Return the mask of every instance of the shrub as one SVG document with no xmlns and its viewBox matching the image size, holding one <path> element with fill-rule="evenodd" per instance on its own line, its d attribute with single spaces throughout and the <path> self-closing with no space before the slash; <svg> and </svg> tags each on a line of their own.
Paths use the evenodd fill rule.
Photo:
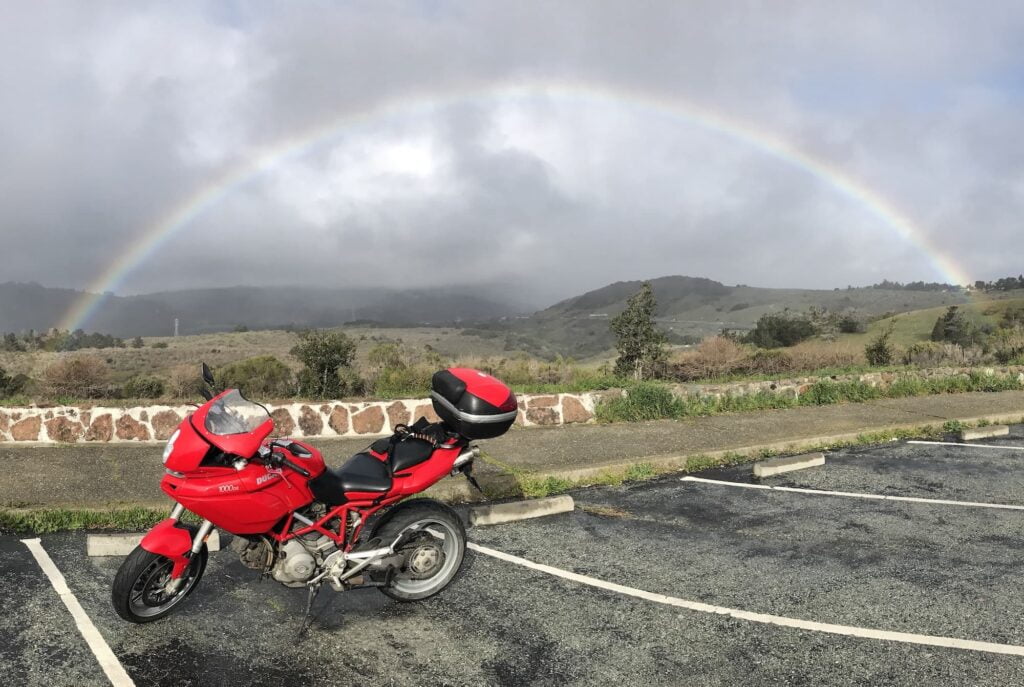
<svg viewBox="0 0 1024 687">
<path fill-rule="evenodd" d="M 304 367 L 299 376 L 300 393 L 320 398 L 344 395 L 351 392 L 344 384 L 338 368 L 351 367 L 357 345 L 342 332 L 318 330 L 309 330 L 300 334 L 298 343 L 291 349 L 291 354 L 303 363 Z"/>
<path fill-rule="evenodd" d="M 193 365 L 181 365 L 170 369 L 167 390 L 172 397 L 180 399 L 194 399 L 200 397 L 205 385 L 201 378 L 200 367 Z"/>
<path fill-rule="evenodd" d="M 167 342 L 156 342 L 152 344 L 151 343 L 151 348 L 156 349 L 166 349 L 170 346 Z"/>
<path fill-rule="evenodd" d="M 841 333 L 854 334 L 863 333 L 867 331 L 867 324 L 865 319 L 849 312 L 839 317 L 838 324 L 838 329 Z"/>
<path fill-rule="evenodd" d="M 153 399 L 163 397 L 165 390 L 165 384 L 163 380 L 155 376 L 141 375 L 136 375 L 129 379 L 125 384 L 122 391 L 125 397 L 129 398 L 148 399 Z"/>
<path fill-rule="evenodd" d="M 816 330 L 810 319 L 805 316 L 787 312 L 779 314 L 766 314 L 759 319 L 755 327 L 747 336 L 747 341 L 761 348 L 774 348 L 791 346 L 810 338 L 816 334 Z"/>
<path fill-rule="evenodd" d="M 132 348 L 139 349 L 144 347 L 144 343 L 142 338 L 139 336 L 137 336 L 132 339 L 131 346 Z"/>
<path fill-rule="evenodd" d="M 259 356 L 228 364 L 217 370 L 214 377 L 222 388 L 237 388 L 250 397 L 273 397 L 278 398 L 292 396 L 295 392 L 294 375 L 288 367 L 274 356 Z"/>
<path fill-rule="evenodd" d="M 20 374 L 13 376 L 8 375 L 3 368 L 0 368 L 0 398 L 8 398 L 16 395 L 22 392 L 25 388 L 29 380 L 27 376 Z"/>
<path fill-rule="evenodd" d="M 54 397 L 95 398 L 103 396 L 107 391 L 106 385 L 109 378 L 109 369 L 104 361 L 94 356 L 82 355 L 60 359 L 51 365 L 44 371 L 43 380 L 48 392 Z"/>
<path fill-rule="evenodd" d="M 873 366 L 888 366 L 892 364 L 895 357 L 895 349 L 890 340 L 893 333 L 893 329 L 891 326 L 882 332 L 865 347 L 865 356 L 869 364 Z"/>
<path fill-rule="evenodd" d="M 743 371 L 753 374 L 777 375 L 791 371 L 795 368 L 793 358 L 787 351 L 758 349 L 740 364 Z"/>
</svg>

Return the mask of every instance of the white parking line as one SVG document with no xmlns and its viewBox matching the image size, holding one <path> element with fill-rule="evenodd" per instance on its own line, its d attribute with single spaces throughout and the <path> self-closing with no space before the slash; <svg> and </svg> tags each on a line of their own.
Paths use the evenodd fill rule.
<svg viewBox="0 0 1024 687">
<path fill-rule="evenodd" d="M 1007 510 L 1024 511 L 1024 505 L 1000 504 L 924 498 L 837 491 L 833 491 L 803 488 L 743 483 L 686 476 L 679 479 L 686 481 L 741 488 L 781 491 L 805 494 L 845 497 L 874 500 L 900 501 L 907 502 Z"/>
<path fill-rule="evenodd" d="M 994 643 L 938 636 L 925 635 L 823 623 L 787 617 L 757 613 L 691 601 L 632 588 L 538 563 L 473 543 L 467 543 L 468 548 L 481 554 L 578 583 L 658 603 L 704 613 L 723 615 L 747 621 L 818 632 L 862 638 L 991 653 L 1024 656 L 1024 646 Z"/>
<path fill-rule="evenodd" d="M 933 441 L 915 440 L 909 440 L 907 444 L 928 445 L 959 446 L 961 447 L 982 448 L 1004 450 L 1013 450 L 1024 451 L 1024 447 L 1018 446 L 995 445 L 989 444 L 966 443 Z"/>
<path fill-rule="evenodd" d="M 133 687 L 134 683 L 67 585 L 65 578 L 42 546 L 39 538 L 20 541 L 27 546 L 60 598 L 71 614 L 77 626 L 113 687 Z"/>
</svg>

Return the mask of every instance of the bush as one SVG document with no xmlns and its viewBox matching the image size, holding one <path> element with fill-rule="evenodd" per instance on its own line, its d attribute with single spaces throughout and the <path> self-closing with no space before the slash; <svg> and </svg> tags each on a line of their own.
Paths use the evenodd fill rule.
<svg viewBox="0 0 1024 687">
<path fill-rule="evenodd" d="M 51 365 L 44 371 L 43 380 L 47 390 L 53 397 L 93 398 L 101 397 L 108 392 L 106 385 L 109 378 L 109 369 L 104 361 L 94 356 L 82 355 L 60 359 Z"/>
<path fill-rule="evenodd" d="M 146 399 L 153 399 L 163 397 L 165 390 L 165 384 L 163 380 L 155 376 L 141 375 L 136 375 L 128 380 L 125 384 L 122 391 L 125 397 L 129 398 Z"/>
<path fill-rule="evenodd" d="M 20 374 L 13 376 L 8 375 L 3 368 L 0 368 L 0 398 L 8 398 L 16 395 L 22 392 L 25 388 L 29 380 L 27 376 Z"/>
<path fill-rule="evenodd" d="M 895 349 L 890 340 L 893 333 L 891 326 L 882 332 L 865 347 L 865 356 L 869 364 L 876 367 L 883 366 L 888 366 L 892 364 L 895 357 Z"/>
<path fill-rule="evenodd" d="M 309 330 L 300 334 L 298 344 L 291 349 L 291 354 L 303 363 L 304 367 L 299 376 L 300 393 L 319 398 L 337 397 L 352 392 L 343 384 L 343 379 L 339 374 L 339 368 L 351 367 L 357 345 L 341 332 L 318 330 Z"/>
<path fill-rule="evenodd" d="M 215 373 L 215 378 L 221 388 L 237 388 L 246 395 L 253 398 L 262 397 L 282 398 L 294 395 L 295 391 L 294 375 L 288 367 L 274 356 L 260 356 L 234 362 L 219 368 Z"/>
<path fill-rule="evenodd" d="M 841 333 L 852 334 L 865 333 L 867 330 L 867 324 L 865 319 L 856 315 L 847 313 L 840 316 L 838 323 L 838 328 Z"/>
<path fill-rule="evenodd" d="M 752 374 L 777 375 L 792 371 L 794 367 L 794 359 L 787 351 L 758 349 L 741 363 L 741 367 L 744 371 Z"/>
<path fill-rule="evenodd" d="M 132 339 L 131 346 L 132 348 L 139 349 L 144 347 L 144 343 L 142 338 L 139 336 L 137 336 Z"/>
<path fill-rule="evenodd" d="M 200 367 L 193 365 L 181 365 L 170 369 L 167 390 L 172 397 L 179 399 L 194 399 L 200 397 L 205 385 L 201 378 Z"/>
<path fill-rule="evenodd" d="M 156 349 L 166 349 L 170 346 L 167 342 L 156 342 L 152 344 L 151 343 L 151 348 Z"/>
<path fill-rule="evenodd" d="M 761 348 L 775 348 L 792 346 L 813 336 L 817 333 L 813 324 L 808 317 L 787 312 L 779 314 L 766 314 L 759 319 L 754 329 L 747 336 L 747 341 Z"/>
</svg>

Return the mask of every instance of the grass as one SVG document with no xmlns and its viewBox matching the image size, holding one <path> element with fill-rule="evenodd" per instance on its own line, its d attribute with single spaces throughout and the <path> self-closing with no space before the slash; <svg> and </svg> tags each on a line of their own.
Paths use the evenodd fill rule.
<svg viewBox="0 0 1024 687">
<path fill-rule="evenodd" d="M 36 509 L 0 508 L 0 531 L 18 533 L 49 533 L 68 530 L 144 530 L 168 517 L 169 508 L 158 509 L 145 507 L 128 507 L 105 509 L 44 508 Z"/>
<path fill-rule="evenodd" d="M 945 313 L 948 306 L 942 306 L 906 312 L 871 323 L 866 333 L 860 334 L 842 335 L 838 341 L 864 345 L 891 325 L 893 329 L 892 343 L 901 347 L 906 347 L 914 343 L 929 341 L 933 326 L 938 318 Z M 969 319 L 977 324 L 998 324 L 1006 310 L 1024 307 L 1024 298 L 1005 298 L 992 300 L 990 295 L 985 297 L 990 299 L 969 303 L 959 304 L 959 308 Z"/>
<path fill-rule="evenodd" d="M 1023 385 L 1013 376 L 989 376 L 973 371 L 970 375 L 929 379 L 910 376 L 901 377 L 885 388 L 874 386 L 858 381 L 819 380 L 800 396 L 767 392 L 744 395 L 726 395 L 719 397 L 675 396 L 667 385 L 650 382 L 638 384 L 628 388 L 626 396 L 604 400 L 595 410 L 598 422 L 632 422 L 663 419 L 679 419 L 728 413 L 864 402 L 872 400 L 967 392 L 993 392 L 1024 389 Z"/>
</svg>

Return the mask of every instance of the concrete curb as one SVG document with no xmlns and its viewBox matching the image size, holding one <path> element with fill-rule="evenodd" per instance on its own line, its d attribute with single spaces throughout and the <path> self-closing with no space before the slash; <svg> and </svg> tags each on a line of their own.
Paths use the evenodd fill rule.
<svg viewBox="0 0 1024 687">
<path fill-rule="evenodd" d="M 790 472 L 825 465 L 825 457 L 822 452 L 782 457 L 755 463 L 753 467 L 753 476 L 759 479 Z"/>
<path fill-rule="evenodd" d="M 959 437 L 961 441 L 971 441 L 980 439 L 1004 436 L 1008 436 L 1009 432 L 1009 426 L 1005 425 L 992 425 L 990 426 L 964 429 L 959 432 Z"/>
<path fill-rule="evenodd" d="M 566 495 L 489 505 L 473 506 L 469 511 L 470 523 L 474 526 L 487 526 L 569 512 L 573 511 L 575 507 L 573 497 Z"/>
<path fill-rule="evenodd" d="M 144 534 L 127 534 L 95 535 L 91 534 L 87 536 L 86 548 L 87 556 L 93 557 L 102 556 L 125 556 L 132 552 L 143 538 Z M 208 551 L 215 552 L 220 550 L 220 539 L 218 531 L 214 529 L 207 541 Z"/>
</svg>

